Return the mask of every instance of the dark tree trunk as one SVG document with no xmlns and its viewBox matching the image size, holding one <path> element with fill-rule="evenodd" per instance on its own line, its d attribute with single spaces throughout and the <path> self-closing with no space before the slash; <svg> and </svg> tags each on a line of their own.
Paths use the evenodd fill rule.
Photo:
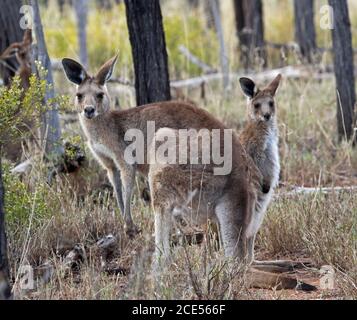
<svg viewBox="0 0 357 320">
<path fill-rule="evenodd" d="M 55 97 L 54 86 L 51 63 L 47 50 L 42 25 L 38 2 L 37 0 L 31 0 L 31 4 L 34 10 L 34 29 L 36 36 L 36 50 L 34 50 L 34 58 L 40 62 L 47 72 L 46 81 L 49 86 L 46 91 L 45 100 L 48 101 Z M 45 143 L 45 150 L 47 155 L 57 158 L 64 153 L 61 143 L 61 130 L 57 105 L 52 105 L 50 109 L 47 110 L 42 120 L 42 139 Z"/>
<path fill-rule="evenodd" d="M 161 10 L 159 0 L 125 0 L 127 21 L 133 57 L 135 73 L 135 84 L 137 105 L 141 105 L 159 101 L 171 100 L 168 66 L 168 62 L 162 18 Z"/>
<path fill-rule="evenodd" d="M 262 0 L 234 0 L 234 6 L 236 25 L 236 31 L 239 43 L 241 63 L 246 70 L 251 68 L 254 66 L 256 57 L 260 60 L 259 64 L 266 67 L 267 60 L 266 47 L 265 49 L 264 31 L 263 8 Z"/>
<path fill-rule="evenodd" d="M 0 54 L 11 44 L 15 42 L 21 42 L 23 38 L 24 31 L 20 26 L 20 21 L 21 17 L 20 12 L 20 8 L 22 4 L 21 0 L 1 0 L 0 19 Z M 11 79 L 15 74 L 14 70 L 18 69 L 17 68 L 18 64 L 15 58 L 11 58 L 6 60 L 6 62 L 11 68 L 6 67 L 2 64 L 0 64 L 0 72 L 3 79 L 5 85 L 9 85 Z"/>
<path fill-rule="evenodd" d="M 295 40 L 299 46 L 300 52 L 303 58 L 306 62 L 311 63 L 313 62 L 315 53 L 316 55 L 316 37 L 314 19 L 314 0 L 294 0 L 295 24 Z"/>
<path fill-rule="evenodd" d="M 338 135 L 340 140 L 344 138 L 350 139 L 353 135 L 354 109 L 356 100 L 355 89 L 354 67 L 352 41 L 351 30 L 351 26 L 349 17 L 348 4 L 346 0 L 328 0 L 333 9 L 334 21 L 334 26 L 332 30 L 335 75 L 336 79 L 337 101 L 337 113 Z"/>
<path fill-rule="evenodd" d="M 4 188 L 2 178 L 2 174 L 1 151 L 1 145 L 0 148 L 0 300 L 5 299 L 9 299 L 11 295 L 9 283 L 8 279 L 10 274 L 9 269 L 8 257 L 7 248 L 7 242 L 5 224 L 4 198 Z"/>
</svg>

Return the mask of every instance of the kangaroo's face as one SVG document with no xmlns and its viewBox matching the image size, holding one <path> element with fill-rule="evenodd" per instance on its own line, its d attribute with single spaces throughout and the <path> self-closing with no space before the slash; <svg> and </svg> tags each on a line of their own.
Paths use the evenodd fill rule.
<svg viewBox="0 0 357 320">
<path fill-rule="evenodd" d="M 276 109 L 274 96 L 279 85 L 281 78 L 280 73 L 267 87 L 261 90 L 257 88 L 255 84 L 251 79 L 245 78 L 240 78 L 240 84 L 242 89 L 244 93 L 248 98 L 248 113 L 251 120 L 259 122 L 268 122 L 274 120 Z"/>
<path fill-rule="evenodd" d="M 76 109 L 80 115 L 86 117 L 87 119 L 91 119 L 99 115 L 107 112 L 110 108 L 110 98 L 107 89 L 105 85 L 100 85 L 92 78 L 88 78 L 81 84 L 77 88 L 75 103 Z"/>
<path fill-rule="evenodd" d="M 114 57 L 105 63 L 99 70 L 95 76 L 90 76 L 84 68 L 84 67 L 74 60 L 66 58 L 62 60 L 62 62 L 67 78 L 73 83 L 77 84 L 77 89 L 75 101 L 76 109 L 79 115 L 87 119 L 92 119 L 99 115 L 106 113 L 110 108 L 110 97 L 106 87 L 106 83 L 111 77 L 117 57 Z"/>
</svg>

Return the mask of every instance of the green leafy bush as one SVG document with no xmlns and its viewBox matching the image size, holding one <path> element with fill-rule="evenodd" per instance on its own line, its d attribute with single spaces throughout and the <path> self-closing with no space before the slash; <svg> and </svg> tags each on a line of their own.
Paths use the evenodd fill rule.
<svg viewBox="0 0 357 320">
<path fill-rule="evenodd" d="M 30 77 L 30 86 L 25 93 L 21 85 L 21 81 L 18 76 L 14 77 L 12 84 L 9 88 L 5 87 L 0 87 L 0 135 L 1 139 L 10 138 L 23 133 L 18 129 L 27 119 L 37 119 L 36 115 L 37 115 L 44 110 L 43 100 L 46 92 L 46 83 L 44 80 L 40 80 L 34 75 Z"/>
<path fill-rule="evenodd" d="M 5 204 L 6 220 L 10 230 L 17 230 L 17 228 L 22 227 L 29 224 L 31 218 L 31 225 L 35 226 L 46 218 L 50 218 L 53 214 L 55 210 L 59 208 L 56 204 L 57 201 L 44 179 L 36 182 L 34 189 L 30 188 L 28 183 L 22 180 L 19 175 L 10 173 L 10 165 L 5 165 L 3 168 L 3 175 L 5 190 Z M 32 218 L 31 213 L 33 213 Z"/>
</svg>

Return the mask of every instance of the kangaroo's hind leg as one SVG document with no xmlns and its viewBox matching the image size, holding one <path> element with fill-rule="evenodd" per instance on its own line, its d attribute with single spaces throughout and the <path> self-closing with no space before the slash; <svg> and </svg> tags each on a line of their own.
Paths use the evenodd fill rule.
<svg viewBox="0 0 357 320">
<path fill-rule="evenodd" d="M 243 261 L 246 255 L 246 245 L 243 236 L 244 232 L 243 225 L 243 221 L 240 216 L 239 213 L 235 212 L 230 202 L 222 201 L 216 206 L 215 211 L 217 219 L 219 223 L 221 237 L 225 254 L 225 256 L 233 258 L 237 258 L 241 261 Z"/>
</svg>

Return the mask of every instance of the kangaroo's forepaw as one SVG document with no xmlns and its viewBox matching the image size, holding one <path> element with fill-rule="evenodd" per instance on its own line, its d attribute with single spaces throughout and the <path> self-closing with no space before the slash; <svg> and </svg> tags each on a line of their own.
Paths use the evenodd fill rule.
<svg viewBox="0 0 357 320">
<path fill-rule="evenodd" d="M 141 229 L 136 226 L 137 225 L 133 225 L 131 226 L 126 228 L 126 232 L 127 236 L 131 239 L 135 238 L 136 235 L 140 233 L 141 233 Z"/>
<path fill-rule="evenodd" d="M 265 194 L 269 193 L 270 189 L 270 185 L 264 183 L 262 186 L 262 192 Z"/>
</svg>

